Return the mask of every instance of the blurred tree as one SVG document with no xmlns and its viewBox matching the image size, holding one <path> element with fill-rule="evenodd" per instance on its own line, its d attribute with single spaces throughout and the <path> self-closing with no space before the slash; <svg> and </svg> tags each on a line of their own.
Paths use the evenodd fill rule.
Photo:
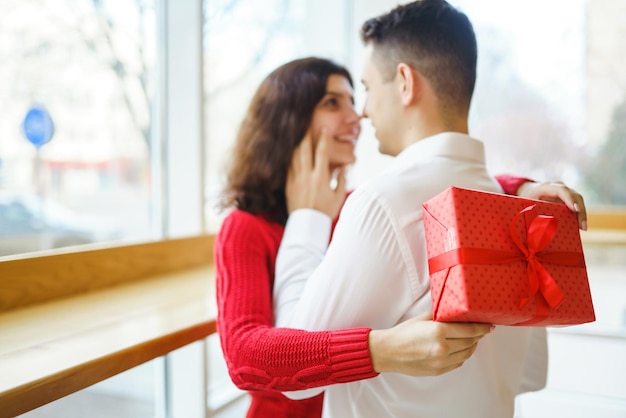
<svg viewBox="0 0 626 418">
<path fill-rule="evenodd" d="M 611 205 L 626 205 L 626 185 L 624 181 L 626 177 L 626 98 L 614 110 L 610 129 L 607 140 L 600 147 L 597 154 L 588 161 L 585 173 L 585 184 L 594 202 Z"/>
<path fill-rule="evenodd" d="M 85 42 L 88 47 L 99 54 L 117 78 L 122 98 L 135 127 L 140 132 L 149 150 L 151 141 L 151 131 L 150 114 L 152 95 L 151 87 L 152 69 L 155 65 L 154 58 L 147 51 L 152 44 L 147 40 L 155 35 L 148 32 L 145 17 L 154 9 L 153 0 L 134 0 L 136 11 L 135 17 L 137 21 L 131 27 L 136 31 L 129 34 L 128 27 L 122 28 L 120 22 L 125 16 L 114 15 L 106 0 L 92 0 L 96 18 L 100 29 L 90 34 L 83 32 Z M 95 51 L 97 45 L 101 45 L 102 51 Z M 131 53 L 123 52 L 130 48 Z"/>
<path fill-rule="evenodd" d="M 266 13 L 251 13 L 251 2 L 244 0 L 203 0 L 204 17 L 203 34 L 205 70 L 205 101 L 216 100 L 221 94 L 229 92 L 234 87 L 253 75 L 262 63 L 271 57 L 272 48 L 281 48 L 276 43 L 289 25 L 290 9 L 293 2 L 289 0 L 276 0 L 265 3 Z M 224 74 L 220 67 L 229 69 Z M 233 57 L 233 50 L 237 51 L 236 58 Z M 246 30 L 242 31 L 243 26 Z"/>
<path fill-rule="evenodd" d="M 153 70 L 155 65 L 155 19 L 153 0 L 136 0 L 124 2 L 105 0 L 85 0 L 66 2 L 35 0 L 3 0 L 0 4 L 0 59 L 7 64 L 0 68 L 0 75 L 5 82 L 0 87 L 0 112 L 5 105 L 11 116 L 4 120 L 20 119 L 32 103 L 44 102 L 58 122 L 59 134 L 54 142 L 67 141 L 77 143 L 91 140 L 102 135 L 129 145 L 139 135 L 147 147 L 150 143 L 150 118 Z"/>
<path fill-rule="evenodd" d="M 551 91 L 540 90 L 529 84 L 520 72 L 520 67 L 516 61 L 514 37 L 498 28 L 486 25 L 476 27 L 480 49 L 477 73 L 477 82 L 471 110 L 470 131 L 487 144 L 487 163 L 494 173 L 505 172 L 514 173 L 542 180 L 563 180 L 567 169 L 576 160 L 583 150 L 573 141 L 574 129 L 571 122 L 573 118 L 563 106 L 560 107 L 550 103 Z"/>
</svg>

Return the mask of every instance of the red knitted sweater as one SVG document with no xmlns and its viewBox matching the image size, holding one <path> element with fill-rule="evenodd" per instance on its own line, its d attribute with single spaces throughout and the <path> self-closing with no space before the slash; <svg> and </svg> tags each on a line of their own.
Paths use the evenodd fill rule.
<svg viewBox="0 0 626 418">
<path fill-rule="evenodd" d="M 232 380 L 239 388 L 250 391 L 252 402 L 247 416 L 256 418 L 303 417 L 319 418 L 321 414 L 322 395 L 302 401 L 293 401 L 283 396 L 280 392 L 354 381 L 373 377 L 377 375 L 372 365 L 368 345 L 369 328 L 315 332 L 273 327 L 272 291 L 274 280 L 275 259 L 285 226 L 270 221 L 260 215 L 255 215 L 239 210 L 233 210 L 226 218 L 217 236 L 215 245 L 218 315 L 218 331 L 227 366 Z M 514 194 L 524 179 L 499 175 L 498 179 L 506 193 Z"/>
</svg>

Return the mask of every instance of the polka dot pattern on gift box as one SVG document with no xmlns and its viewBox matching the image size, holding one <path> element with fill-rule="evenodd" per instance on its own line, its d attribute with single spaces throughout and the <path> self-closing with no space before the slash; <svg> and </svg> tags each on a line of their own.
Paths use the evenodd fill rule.
<svg viewBox="0 0 626 418">
<path fill-rule="evenodd" d="M 558 251 L 583 254 L 576 215 L 563 205 L 453 187 L 448 189 L 424 204 L 424 223 L 429 258 L 455 248 L 480 248 L 521 254 L 509 231 L 512 221 L 519 212 L 530 205 L 536 205 L 536 214 L 552 216 L 558 221 L 555 237 L 540 254 Z M 546 306 L 541 297 L 531 297 L 526 306 L 520 307 L 521 300 L 529 295 L 529 283 L 526 260 L 500 264 L 459 265 L 431 274 L 431 294 L 437 321 L 479 321 L 506 325 L 515 324 L 533 319 L 540 305 Z M 541 262 L 565 295 L 565 301 L 556 309 L 550 311 L 548 318 L 533 325 L 563 325 L 590 322 L 595 319 L 585 267 L 575 267 Z M 515 224 L 514 235 L 523 245 L 527 247 L 527 218 L 521 214 Z"/>
</svg>

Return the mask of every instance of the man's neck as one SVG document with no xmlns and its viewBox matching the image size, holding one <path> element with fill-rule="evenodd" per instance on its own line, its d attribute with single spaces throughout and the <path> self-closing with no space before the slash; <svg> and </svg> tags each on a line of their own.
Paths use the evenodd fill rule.
<svg viewBox="0 0 626 418">
<path fill-rule="evenodd" d="M 414 143 L 426 138 L 445 132 L 455 132 L 465 134 L 469 134 L 468 122 L 467 118 L 451 118 L 445 121 L 441 119 L 434 120 L 431 118 L 426 121 L 416 118 L 414 123 L 407 130 L 403 144 L 403 149 L 407 148 Z"/>
</svg>

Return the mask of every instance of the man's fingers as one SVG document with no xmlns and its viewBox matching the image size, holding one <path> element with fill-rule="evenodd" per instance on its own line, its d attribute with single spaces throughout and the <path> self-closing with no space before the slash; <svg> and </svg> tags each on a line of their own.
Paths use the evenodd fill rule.
<svg viewBox="0 0 626 418">
<path fill-rule="evenodd" d="M 481 335 L 480 337 L 464 338 L 447 339 L 446 344 L 448 356 L 454 355 L 458 353 L 464 352 L 468 349 L 474 347 L 482 337 Z"/>
<path fill-rule="evenodd" d="M 434 374 L 442 374 L 455 369 L 463 365 L 465 361 L 469 359 L 474 353 L 479 343 L 475 342 L 474 343 L 463 348 L 453 353 L 448 356 L 439 364 L 435 363 L 433 368 Z"/>
<path fill-rule="evenodd" d="M 433 316 L 432 311 L 429 311 L 422 314 L 418 315 L 415 316 L 414 319 L 420 321 L 426 321 L 433 320 Z"/>
<path fill-rule="evenodd" d="M 494 328 L 494 326 L 490 324 L 480 323 L 437 323 L 443 329 L 438 332 L 442 332 L 446 339 L 463 339 L 479 337 L 479 338 L 491 332 Z"/>
<path fill-rule="evenodd" d="M 457 368 L 463 365 L 465 361 L 469 359 L 474 353 L 477 348 L 480 337 L 475 338 L 447 340 L 444 346 L 446 350 L 439 350 L 430 354 L 430 358 L 424 366 L 428 370 L 430 375 L 440 375 Z"/>
</svg>

